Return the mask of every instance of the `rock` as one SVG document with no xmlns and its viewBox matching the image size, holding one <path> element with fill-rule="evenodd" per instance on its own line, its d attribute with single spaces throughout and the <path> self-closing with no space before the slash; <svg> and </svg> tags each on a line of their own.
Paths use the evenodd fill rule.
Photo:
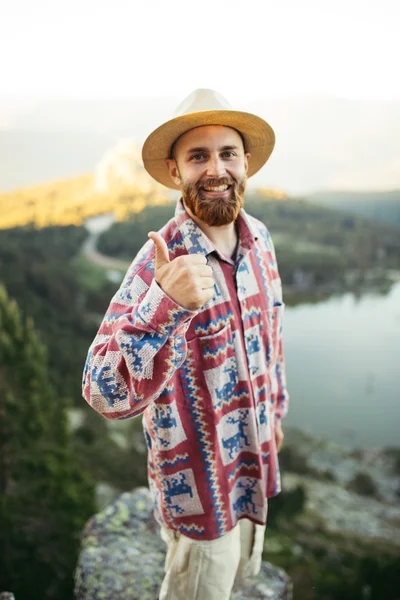
<svg viewBox="0 0 400 600">
<path fill-rule="evenodd" d="M 9 592 L 0 592 L 0 600 L 15 600 L 14 594 L 13 594 Z"/>
<path fill-rule="evenodd" d="M 90 519 L 84 528 L 81 549 L 75 574 L 75 599 L 80 600 L 145 600 L 157 600 L 162 578 L 166 547 L 159 534 L 159 527 L 152 514 L 152 500 L 148 488 L 138 488 L 132 492 L 123 494 L 112 504 Z M 290 600 L 292 596 L 290 579 L 283 570 L 263 561 L 261 572 L 255 579 L 247 581 L 233 591 L 232 600 L 255 600 L 259 599 L 278 600 Z"/>
<path fill-rule="evenodd" d="M 148 193 L 157 190 L 163 190 L 162 186 L 151 178 L 143 166 L 140 147 L 131 139 L 120 139 L 115 146 L 108 149 L 101 159 L 95 169 L 94 176 L 94 191 L 101 194 L 119 193 L 131 190 L 139 190 L 144 193 Z"/>
<path fill-rule="evenodd" d="M 400 487 L 400 477 L 396 467 L 396 457 L 399 452 L 397 448 L 362 448 L 354 449 L 346 448 L 336 443 L 306 433 L 298 428 L 286 426 L 285 433 L 285 446 L 295 451 L 301 447 L 301 455 L 307 458 L 306 463 L 312 477 L 317 477 L 323 481 L 327 481 L 327 475 L 343 487 L 347 487 L 354 478 L 361 472 L 367 472 L 378 491 L 380 499 L 385 503 L 394 504 L 398 503 L 398 496 L 397 492 Z M 295 468 L 289 470 L 296 472 Z"/>
<path fill-rule="evenodd" d="M 292 489 L 299 485 L 303 485 L 306 491 L 306 509 L 314 512 L 314 523 L 320 522 L 328 532 L 349 535 L 355 535 L 372 540 L 384 540 L 392 544 L 400 545 L 400 531 L 398 525 L 400 521 L 400 505 L 385 503 L 344 489 L 339 485 L 328 482 L 324 482 L 291 473 L 285 473 L 282 477 L 282 485 L 283 491 Z M 306 515 L 302 514 L 297 519 L 304 527 Z"/>
</svg>

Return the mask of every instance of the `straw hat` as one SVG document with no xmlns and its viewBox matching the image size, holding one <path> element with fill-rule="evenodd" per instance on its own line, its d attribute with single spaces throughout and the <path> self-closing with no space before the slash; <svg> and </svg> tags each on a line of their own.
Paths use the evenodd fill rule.
<svg viewBox="0 0 400 600">
<path fill-rule="evenodd" d="M 142 155 L 144 165 L 149 174 L 157 181 L 172 189 L 180 189 L 171 179 L 165 162 L 170 155 L 172 145 L 181 135 L 194 128 L 209 125 L 221 125 L 233 128 L 243 135 L 246 152 L 252 153 L 249 162 L 248 177 L 252 176 L 265 164 L 273 150 L 275 139 L 274 132 L 268 123 L 259 117 L 249 113 L 232 110 L 228 102 L 216 91 L 209 89 L 198 89 L 191 93 L 177 108 L 173 118 L 159 127 L 148 136 L 143 146 Z"/>
</svg>

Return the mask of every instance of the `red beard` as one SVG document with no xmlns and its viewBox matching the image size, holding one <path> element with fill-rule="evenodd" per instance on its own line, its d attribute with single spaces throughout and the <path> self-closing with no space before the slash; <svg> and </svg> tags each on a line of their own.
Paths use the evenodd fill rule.
<svg viewBox="0 0 400 600">
<path fill-rule="evenodd" d="M 246 183 L 245 177 L 237 181 L 228 178 L 214 179 L 198 182 L 194 184 L 183 182 L 182 187 L 182 194 L 184 202 L 194 215 L 209 226 L 221 226 L 229 224 L 235 221 L 240 211 L 243 206 Z M 221 185 L 229 185 L 229 196 L 215 197 L 211 198 L 207 197 L 204 192 L 204 186 L 218 186 Z"/>
</svg>

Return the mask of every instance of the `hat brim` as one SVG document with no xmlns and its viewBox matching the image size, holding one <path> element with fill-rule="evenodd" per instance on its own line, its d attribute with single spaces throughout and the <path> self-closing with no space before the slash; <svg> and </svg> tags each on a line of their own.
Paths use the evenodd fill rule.
<svg viewBox="0 0 400 600">
<path fill-rule="evenodd" d="M 180 189 L 172 180 L 165 161 L 170 155 L 171 146 L 181 135 L 194 128 L 210 125 L 221 125 L 233 128 L 240 132 L 243 136 L 245 141 L 245 150 L 251 154 L 247 174 L 249 178 L 260 170 L 271 154 L 275 143 L 275 133 L 269 124 L 261 118 L 249 113 L 231 110 L 208 110 L 182 115 L 166 122 L 150 134 L 143 145 L 142 156 L 145 169 L 155 180 L 171 189 Z"/>
</svg>

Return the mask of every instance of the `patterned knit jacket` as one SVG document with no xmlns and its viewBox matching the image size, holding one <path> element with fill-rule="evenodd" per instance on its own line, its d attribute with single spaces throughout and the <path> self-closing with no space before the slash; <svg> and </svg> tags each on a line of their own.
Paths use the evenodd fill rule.
<svg viewBox="0 0 400 600">
<path fill-rule="evenodd" d="M 154 515 L 159 523 L 194 539 L 216 539 L 231 529 L 240 518 L 246 517 L 257 523 L 266 524 L 267 498 L 280 493 L 280 477 L 274 433 L 276 421 L 286 416 L 288 405 L 282 337 L 282 319 L 284 307 L 275 253 L 269 232 L 263 224 L 242 210 L 238 218 L 239 241 L 235 261 L 221 254 L 188 215 L 179 200 L 175 215 L 160 232 L 167 244 L 171 260 L 183 254 L 203 253 L 213 270 L 215 294 L 199 311 L 190 311 L 178 305 L 162 291 L 154 279 L 154 243 L 149 240 L 133 261 L 101 324 L 98 333 L 89 350 L 83 377 L 83 395 L 87 402 L 104 417 L 111 419 L 125 419 L 143 414 L 143 425 L 148 451 L 148 478 L 154 501 Z"/>
</svg>

